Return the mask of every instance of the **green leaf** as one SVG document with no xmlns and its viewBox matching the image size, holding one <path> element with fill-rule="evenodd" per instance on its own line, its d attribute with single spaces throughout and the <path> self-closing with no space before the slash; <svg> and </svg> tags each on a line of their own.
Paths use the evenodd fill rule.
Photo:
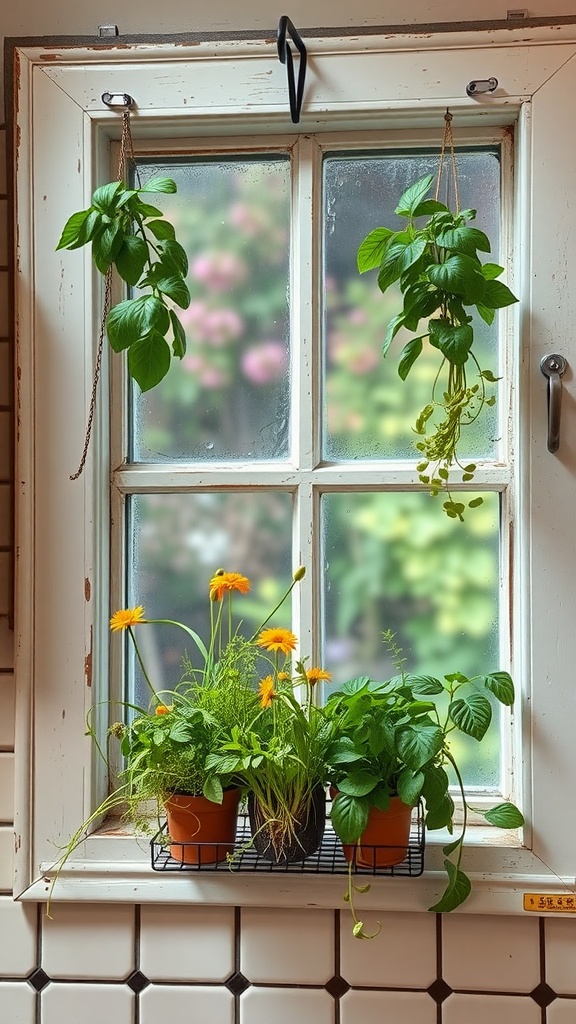
<svg viewBox="0 0 576 1024">
<path fill-rule="evenodd" d="M 177 193 L 177 186 L 173 179 L 166 177 L 153 177 L 146 182 L 140 189 L 139 192 L 172 193 Z"/>
<path fill-rule="evenodd" d="M 491 824 L 501 828 L 512 829 L 521 827 L 525 822 L 524 816 L 516 806 L 508 802 L 504 802 L 494 807 L 483 813 L 484 818 Z"/>
<path fill-rule="evenodd" d="M 130 374 L 138 384 L 143 392 L 147 391 L 156 386 L 162 380 L 169 370 L 171 361 L 170 350 L 163 335 L 152 329 L 149 334 L 131 346 L 128 353 L 128 368 Z"/>
<path fill-rule="evenodd" d="M 129 235 L 124 237 L 123 243 L 115 259 L 115 264 L 119 274 L 128 285 L 135 286 L 142 275 L 148 255 L 148 247 L 143 239 L 134 235 Z"/>
<path fill-rule="evenodd" d="M 416 724 L 410 724 L 399 728 L 396 733 L 396 738 L 398 753 L 407 766 L 416 771 L 422 767 L 439 752 L 443 744 L 443 732 L 440 727 L 432 724 L 428 725 L 420 722 Z"/>
<path fill-rule="evenodd" d="M 107 183 L 96 190 L 92 197 L 92 205 L 102 212 L 112 216 L 116 207 L 115 199 L 120 191 L 123 187 L 123 183 L 119 181 Z"/>
<path fill-rule="evenodd" d="M 447 228 L 440 232 L 436 237 L 437 244 L 452 251 L 464 253 L 474 257 L 476 254 L 476 250 L 489 253 L 491 249 L 490 241 L 485 233 L 476 228 L 472 228 L 465 226 L 459 226 L 452 228 Z"/>
<path fill-rule="evenodd" d="M 408 768 L 404 768 L 400 773 L 398 777 L 397 784 L 398 795 L 402 802 L 412 807 L 416 805 L 420 796 L 424 782 L 424 775 L 422 771 L 414 772 Z"/>
<path fill-rule="evenodd" d="M 124 231 L 122 225 L 116 222 L 109 225 L 100 233 L 93 238 L 92 243 L 92 255 L 95 264 L 100 273 L 105 274 L 114 262 L 122 246 L 124 239 Z"/>
<path fill-rule="evenodd" d="M 443 263 L 435 264 L 428 269 L 428 275 L 433 284 L 445 291 L 462 296 L 465 303 L 470 304 L 484 301 L 485 291 L 489 284 L 482 275 L 479 263 L 468 255 L 457 253 Z"/>
<path fill-rule="evenodd" d="M 496 264 L 492 263 L 486 263 L 481 266 L 481 271 L 486 281 L 487 280 L 492 280 L 500 276 L 504 272 L 504 268 Z"/>
<path fill-rule="evenodd" d="M 454 803 L 450 795 L 446 792 L 440 801 L 432 807 L 428 807 L 427 801 L 426 828 L 430 831 L 448 827 L 451 825 L 454 812 Z"/>
<path fill-rule="evenodd" d="M 188 272 L 188 257 L 183 247 L 175 240 L 171 239 L 167 239 L 160 247 L 162 254 L 162 263 L 166 266 L 173 272 L 184 278 Z"/>
<path fill-rule="evenodd" d="M 430 174 L 423 177 L 410 186 L 402 195 L 396 208 L 395 213 L 400 216 L 407 217 L 412 217 L 416 214 L 414 212 L 422 201 L 430 189 L 434 176 Z"/>
<path fill-rule="evenodd" d="M 367 826 L 370 802 L 365 798 L 360 799 L 344 794 L 339 794 L 333 802 L 330 816 L 334 830 L 342 842 L 348 844 L 355 843 L 361 836 Z"/>
<path fill-rule="evenodd" d="M 160 334 L 165 334 L 169 327 L 170 321 L 168 311 L 161 301 L 153 296 L 144 296 L 136 299 L 125 300 L 114 307 L 107 318 L 106 327 L 109 342 L 114 351 L 118 352 L 131 346 L 141 339 L 153 328 L 157 329 Z"/>
<path fill-rule="evenodd" d="M 429 675 L 416 675 L 408 674 L 405 680 L 415 694 L 424 695 L 436 695 L 442 693 L 444 690 L 443 684 L 436 678 Z"/>
<path fill-rule="evenodd" d="M 371 681 L 370 677 L 366 676 L 360 676 L 348 681 L 341 686 L 339 691 L 336 691 L 347 695 L 351 695 L 368 688 Z"/>
<path fill-rule="evenodd" d="M 381 783 L 370 795 L 370 803 L 379 810 L 385 813 L 389 810 L 391 799 L 389 791 Z"/>
<path fill-rule="evenodd" d="M 499 281 L 490 280 L 486 282 L 484 294 L 482 298 L 482 305 L 492 309 L 499 309 L 516 303 L 518 300 L 507 286 Z"/>
<path fill-rule="evenodd" d="M 357 266 L 360 274 L 380 266 L 390 239 L 395 233 L 391 229 L 383 227 L 379 227 L 370 232 L 362 242 L 359 247 L 357 254 Z"/>
<path fill-rule="evenodd" d="M 491 383 L 497 383 L 501 379 L 493 374 L 491 370 L 484 370 L 480 372 L 480 376 L 484 379 Z M 474 465 L 474 469 L 476 468 Z"/>
<path fill-rule="evenodd" d="M 397 315 L 389 322 L 382 348 L 382 355 L 385 357 L 392 341 L 398 332 L 404 325 L 404 314 L 401 313 Z"/>
<path fill-rule="evenodd" d="M 172 348 L 174 356 L 181 359 L 186 353 L 186 335 L 183 326 L 174 310 L 170 310 L 170 316 L 173 332 L 173 339 Z"/>
<path fill-rule="evenodd" d="M 156 238 L 160 240 L 175 239 L 175 230 L 173 226 L 170 222 L 163 219 L 149 221 L 146 225 L 146 229 L 151 231 Z"/>
<path fill-rule="evenodd" d="M 359 770 L 350 772 L 345 778 L 341 779 L 338 783 L 339 790 L 344 794 L 354 797 L 363 797 L 368 795 L 376 786 L 380 780 L 378 776 L 366 771 Z"/>
<path fill-rule="evenodd" d="M 478 740 L 482 739 L 490 724 L 492 716 L 492 710 L 489 700 L 480 693 L 472 693 L 452 701 L 449 707 L 449 715 L 453 723 L 463 732 Z"/>
<path fill-rule="evenodd" d="M 65 248 L 71 247 L 78 239 L 81 229 L 90 213 L 89 209 L 72 214 L 66 223 L 55 251 Z"/>
<path fill-rule="evenodd" d="M 426 239 L 422 237 L 417 237 L 410 242 L 394 241 L 387 249 L 383 259 L 378 277 L 378 285 L 381 291 L 385 292 L 389 286 L 397 280 L 405 270 L 417 261 L 423 253 L 427 245 Z"/>
<path fill-rule="evenodd" d="M 223 789 L 221 781 L 218 777 L 209 776 L 209 777 L 205 779 L 202 789 L 203 795 L 210 801 L 217 803 L 222 804 L 223 800 Z"/>
<path fill-rule="evenodd" d="M 450 212 L 447 206 L 437 200 L 429 199 L 418 204 L 418 205 L 413 211 L 412 216 L 415 218 L 423 216 L 429 216 L 441 212 L 449 213 Z"/>
<path fill-rule="evenodd" d="M 190 293 L 186 284 L 180 277 L 172 276 L 167 278 L 163 278 L 157 282 L 157 287 L 162 293 L 167 295 L 179 306 L 184 309 L 188 307 L 190 303 Z"/>
<path fill-rule="evenodd" d="M 436 765 L 430 765 L 423 769 L 424 775 L 424 782 L 422 794 L 426 802 L 426 806 L 428 811 L 441 806 L 447 795 L 449 790 L 449 778 L 444 768 Z"/>
<path fill-rule="evenodd" d="M 469 878 L 449 860 L 445 859 L 444 864 L 449 879 L 448 884 L 443 894 L 438 902 L 433 906 L 428 909 L 432 912 L 439 913 L 447 913 L 452 911 L 465 902 L 471 891 L 471 883 Z"/>
<path fill-rule="evenodd" d="M 163 216 L 163 211 L 149 204 L 147 204 L 134 200 L 130 207 L 132 212 L 145 219 L 151 217 L 157 218 Z"/>
<path fill-rule="evenodd" d="M 423 336 L 411 339 L 402 349 L 401 356 L 398 367 L 398 373 L 401 379 L 405 380 L 411 368 L 416 360 L 422 352 L 422 340 L 428 335 Z"/>
<path fill-rule="evenodd" d="M 472 327 L 467 324 L 459 326 L 454 326 L 444 319 L 430 321 L 429 325 L 430 335 L 430 343 L 441 351 L 444 356 L 455 366 L 463 366 L 469 356 L 470 349 L 473 343 L 474 335 Z"/>
<path fill-rule="evenodd" d="M 502 671 L 498 671 L 487 675 L 483 677 L 483 683 L 488 690 L 493 693 L 499 702 L 507 706 L 512 706 L 514 702 L 515 696 L 514 684 L 510 675 L 506 672 Z"/>
</svg>

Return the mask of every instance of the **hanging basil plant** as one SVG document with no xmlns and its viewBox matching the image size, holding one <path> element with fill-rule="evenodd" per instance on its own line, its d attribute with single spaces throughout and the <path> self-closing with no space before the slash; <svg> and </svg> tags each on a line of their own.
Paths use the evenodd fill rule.
<svg viewBox="0 0 576 1024">
<path fill-rule="evenodd" d="M 425 340 L 441 354 L 441 364 L 433 384 L 430 399 L 416 419 L 415 431 L 422 438 L 415 444 L 422 457 L 417 466 L 420 481 L 429 487 L 433 497 L 443 492 L 448 496 L 443 506 L 448 516 L 463 520 L 464 503 L 454 499 L 449 489 L 450 472 L 456 464 L 462 472 L 462 482 L 471 482 L 476 468 L 475 463 L 463 464 L 458 455 L 462 429 L 477 420 L 485 406 L 494 406 L 496 399 L 486 388 L 499 380 L 490 369 L 482 369 L 473 350 L 474 336 L 473 311 L 489 325 L 493 323 L 496 310 L 518 301 L 509 288 L 497 279 L 505 269 L 494 263 L 482 262 L 478 254 L 491 253 L 491 242 L 485 233 L 469 224 L 476 216 L 476 210 L 452 211 L 437 199 L 426 198 L 432 187 L 433 175 L 427 175 L 410 186 L 402 195 L 395 212 L 408 221 L 407 225 L 397 231 L 384 227 L 375 228 L 361 243 L 356 257 L 360 274 L 378 267 L 378 286 L 383 293 L 398 283 L 403 298 L 401 310 L 389 323 L 383 346 L 384 357 L 397 333 L 403 327 L 417 334 L 404 345 L 397 370 L 403 381 L 422 352 Z M 468 503 L 471 508 L 480 505 L 483 499 L 477 496 Z M 422 217 L 428 218 L 421 227 L 415 223 Z"/>
<path fill-rule="evenodd" d="M 105 326 L 109 342 L 115 352 L 128 350 L 128 370 L 143 392 L 155 387 L 168 372 L 172 355 L 182 359 L 186 350 L 185 333 L 172 304 L 184 309 L 190 305 L 190 295 L 185 279 L 189 268 L 186 252 L 176 239 L 173 225 L 164 219 L 162 211 L 146 202 L 150 193 L 175 193 L 178 188 L 172 179 L 157 176 L 135 190 L 118 181 L 103 185 L 94 192 L 90 208 L 71 215 L 64 228 L 57 248 L 77 249 L 91 242 L 94 264 L 105 277 L 113 266 L 128 285 L 146 293 L 119 303 L 108 312 Z"/>
</svg>

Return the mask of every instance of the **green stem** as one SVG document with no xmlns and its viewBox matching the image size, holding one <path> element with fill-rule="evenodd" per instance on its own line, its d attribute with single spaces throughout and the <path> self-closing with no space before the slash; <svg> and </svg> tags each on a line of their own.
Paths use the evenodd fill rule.
<svg viewBox="0 0 576 1024">
<path fill-rule="evenodd" d="M 143 675 L 148 686 L 156 701 L 160 703 L 159 699 L 147 673 L 140 651 L 131 626 L 128 626 L 127 629 L 135 650 L 138 661 Z"/>
</svg>

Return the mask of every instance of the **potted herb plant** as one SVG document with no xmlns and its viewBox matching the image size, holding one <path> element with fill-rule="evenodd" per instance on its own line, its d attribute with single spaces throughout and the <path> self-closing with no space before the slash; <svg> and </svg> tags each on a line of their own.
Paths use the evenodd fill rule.
<svg viewBox="0 0 576 1024">
<path fill-rule="evenodd" d="M 383 634 L 390 646 L 400 674 L 385 682 L 375 682 L 367 677 L 354 678 L 329 696 L 325 714 L 334 727 L 334 737 L 328 751 L 329 778 L 335 793 L 331 811 L 332 826 L 345 846 L 357 848 L 357 863 L 371 867 L 378 863 L 378 846 L 384 847 L 384 859 L 393 864 L 405 859 L 411 810 L 422 797 L 425 805 L 425 827 L 430 830 L 445 828 L 453 834 L 455 805 L 450 790 L 449 770 L 453 773 L 460 793 L 464 815 L 458 836 L 444 848 L 447 885 L 439 901 L 429 910 L 447 913 L 464 903 L 471 890 L 471 882 L 461 867 L 469 812 L 463 780 L 449 736 L 459 731 L 481 742 L 490 724 L 492 713 L 491 697 L 507 707 L 514 703 L 514 685 L 509 673 L 499 671 L 469 678 L 458 672 L 447 675 L 441 680 L 431 676 L 406 673 L 392 633 Z M 481 813 L 490 824 L 504 828 L 519 828 L 523 823 L 523 815 L 512 803 L 504 802 Z M 386 824 L 390 815 L 395 825 L 405 806 L 404 833 L 376 833 L 376 824 Z M 347 898 L 352 908 L 355 935 L 368 938 L 354 912 L 352 874 L 350 870 Z"/>
<path fill-rule="evenodd" d="M 390 320 L 381 349 L 385 357 L 397 333 L 403 328 L 416 334 L 403 345 L 398 368 L 399 377 L 404 381 L 421 354 L 425 341 L 440 354 L 440 364 L 428 402 L 418 416 L 414 430 L 420 438 L 415 445 L 421 457 L 417 467 L 420 481 L 428 486 L 432 495 L 445 494 L 444 509 L 449 517 L 462 520 L 466 505 L 452 496 L 449 487 L 450 474 L 456 466 L 464 483 L 474 480 L 475 463 L 461 461 L 461 432 L 480 417 L 484 406 L 494 405 L 496 398 L 488 389 L 499 380 L 491 369 L 481 367 L 474 348 L 475 316 L 492 325 L 497 310 L 515 303 L 517 299 L 508 287 L 498 279 L 505 270 L 498 264 L 480 259 L 491 252 L 491 242 L 484 232 L 469 224 L 477 217 L 475 209 L 452 210 L 436 198 L 429 198 L 434 176 L 426 175 L 407 188 L 401 196 L 395 211 L 407 223 L 398 229 L 379 227 L 370 232 L 358 248 L 357 261 L 359 273 L 378 269 L 378 285 L 383 294 L 394 287 L 399 289 L 401 297 L 399 312 Z M 467 502 L 472 509 L 483 502 L 479 495 Z"/>
</svg>

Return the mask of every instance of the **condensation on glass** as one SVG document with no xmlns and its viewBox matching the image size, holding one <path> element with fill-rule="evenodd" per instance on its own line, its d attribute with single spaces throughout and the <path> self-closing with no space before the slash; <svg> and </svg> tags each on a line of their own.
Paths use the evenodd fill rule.
<svg viewBox="0 0 576 1024">
<path fill-rule="evenodd" d="M 203 462 L 282 459 L 288 456 L 290 375 L 289 259 L 290 247 L 290 165 L 288 156 L 237 156 L 197 159 L 189 157 L 171 162 L 138 162 L 141 180 L 160 173 L 175 179 L 178 194 L 153 197 L 176 228 L 177 236 L 189 256 L 188 285 L 192 296 L 189 309 L 177 311 L 187 335 L 187 353 L 181 361 L 174 360 L 166 379 L 155 389 L 141 396 L 135 386 L 133 394 L 132 456 L 135 461 L 148 462 L 168 461 Z"/>
<path fill-rule="evenodd" d="M 324 200 L 323 251 L 324 290 L 323 335 L 325 392 L 323 456 L 328 461 L 355 459 L 414 459 L 413 429 L 418 414 L 427 401 L 439 365 L 438 352 L 428 346 L 411 371 L 406 385 L 397 374 L 398 355 L 406 341 L 414 335 L 402 328 L 383 360 L 382 347 L 388 324 L 401 307 L 400 289 L 383 294 L 378 290 L 376 270 L 359 276 L 355 259 L 359 244 L 370 231 L 381 226 L 399 230 L 407 223 L 393 212 L 404 189 L 426 174 L 438 175 L 438 153 L 388 151 L 379 154 L 338 153 L 325 157 L 323 178 Z M 488 234 L 496 248 L 491 257 L 497 261 L 500 217 L 500 163 L 498 150 L 475 150 L 459 152 L 457 158 L 460 209 L 477 209 L 476 225 Z M 497 407 L 485 409 L 480 422 L 466 429 L 461 454 L 466 458 L 493 458 L 497 441 Z M 499 373 L 497 323 L 489 328 L 479 317 L 475 317 L 475 350 L 483 367 Z M 439 198 L 453 209 L 454 197 L 450 174 L 444 171 Z"/>
</svg>

